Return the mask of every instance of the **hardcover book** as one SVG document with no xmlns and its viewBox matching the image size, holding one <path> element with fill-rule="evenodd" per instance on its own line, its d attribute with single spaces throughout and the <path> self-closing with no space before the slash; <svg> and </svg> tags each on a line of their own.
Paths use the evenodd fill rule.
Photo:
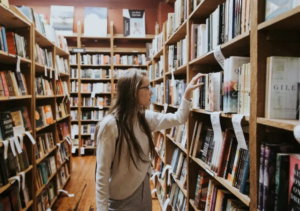
<svg viewBox="0 0 300 211">
<path fill-rule="evenodd" d="M 93 7 L 85 7 L 85 11 L 84 28 L 84 35 L 86 36 L 105 37 L 107 36 L 107 15 L 108 11 L 107 8 Z"/>
<path fill-rule="evenodd" d="M 299 191 L 300 187 L 300 158 L 299 154 L 297 155 L 291 155 L 290 158 L 289 179 L 289 204 L 289 211 L 296 211 L 300 210 L 300 195 Z"/>
<path fill-rule="evenodd" d="M 284 0 L 286 1 L 278 0 L 266 0 L 266 4 L 265 19 L 266 21 L 278 16 L 300 5 L 300 1 L 298 0 Z"/>
<path fill-rule="evenodd" d="M 63 35 L 73 35 L 73 19 L 74 7 L 72 6 L 57 6 L 51 5 L 51 11 L 50 22 L 50 26 L 51 26 L 55 29 L 58 34 Z"/>
<path fill-rule="evenodd" d="M 124 37 L 133 37 L 137 38 L 141 37 L 145 37 L 146 32 L 145 31 L 145 11 L 143 10 L 137 10 L 123 9 L 123 31 Z"/>
</svg>

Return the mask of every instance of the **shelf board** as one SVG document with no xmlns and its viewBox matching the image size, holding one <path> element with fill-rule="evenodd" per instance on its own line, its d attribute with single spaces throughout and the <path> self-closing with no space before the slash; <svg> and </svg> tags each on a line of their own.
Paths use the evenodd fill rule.
<svg viewBox="0 0 300 211">
<path fill-rule="evenodd" d="M 36 127 L 36 132 L 40 131 L 50 126 L 55 124 L 56 121 L 54 119 L 53 123 L 47 125 L 37 128 Z"/>
<path fill-rule="evenodd" d="M 16 55 L 8 54 L 7 52 L 0 50 L 0 63 L 11 64 L 16 64 L 17 62 L 17 57 Z M 31 60 L 30 60 L 26 58 L 20 57 L 20 60 L 21 64 L 30 64 L 32 63 Z"/>
<path fill-rule="evenodd" d="M 84 53 L 111 53 L 111 48 L 105 48 L 91 47 L 87 47 L 83 46 L 84 49 L 85 47 L 86 52 Z"/>
<path fill-rule="evenodd" d="M 99 120 L 79 120 L 82 122 L 97 122 L 101 120 Z"/>
<path fill-rule="evenodd" d="M 164 76 L 157 78 L 151 81 L 151 84 L 153 82 L 158 83 L 159 82 L 163 82 L 164 78 Z"/>
<path fill-rule="evenodd" d="M 86 109 L 99 109 L 99 107 L 95 106 L 81 106 L 81 108 Z M 110 106 L 103 106 L 103 110 L 104 109 L 110 108 Z"/>
<path fill-rule="evenodd" d="M 35 42 L 41 47 L 53 47 L 54 45 L 49 39 L 35 28 Z"/>
<path fill-rule="evenodd" d="M 160 50 L 157 54 L 152 57 L 155 59 L 160 59 L 160 56 L 164 55 L 163 54 L 163 48 L 161 49 Z"/>
<path fill-rule="evenodd" d="M 111 79 L 109 78 L 96 79 L 88 78 L 81 78 L 81 81 L 111 81 Z"/>
<path fill-rule="evenodd" d="M 187 190 L 185 189 L 184 188 L 180 181 L 177 179 L 176 179 L 174 174 L 172 172 L 172 176 L 175 181 L 176 182 L 178 186 L 181 190 L 187 199 Z"/>
<path fill-rule="evenodd" d="M 90 146 L 86 147 L 83 148 L 87 149 L 97 149 L 97 147 L 95 146 Z"/>
<path fill-rule="evenodd" d="M 286 12 L 278 16 L 266 21 L 261 23 L 258 25 L 258 29 L 259 31 L 261 30 L 265 31 L 266 30 L 271 30 L 290 31 L 299 31 L 300 27 L 300 21 L 299 23 L 300 17 L 300 6 L 297 6 L 297 7 Z"/>
<path fill-rule="evenodd" d="M 93 134 L 81 134 L 81 136 L 91 136 Z"/>
<path fill-rule="evenodd" d="M 59 122 L 66 119 L 70 117 L 70 115 L 67 115 L 55 121 L 58 122 Z"/>
<path fill-rule="evenodd" d="M 194 200 L 193 199 L 189 199 L 191 200 L 189 201 L 191 206 L 192 206 L 195 211 L 200 211 L 199 208 L 198 210 L 194 203 Z"/>
<path fill-rule="evenodd" d="M 112 37 L 115 39 L 121 39 L 136 40 L 153 40 L 155 37 L 155 35 L 152 35 L 148 34 L 144 36 L 146 37 L 135 37 L 137 38 L 131 37 L 124 37 L 124 35 L 122 34 L 116 34 Z"/>
<path fill-rule="evenodd" d="M 78 92 L 70 92 L 70 94 L 78 94 Z M 58 94 L 57 96 L 59 96 Z M 62 96 L 64 96 L 63 94 Z"/>
<path fill-rule="evenodd" d="M 69 161 L 70 155 L 68 155 L 68 159 L 64 160 L 60 166 L 58 168 L 57 166 L 57 171 L 58 171 Z M 62 144 L 63 141 L 64 143 L 64 140 L 60 142 Z"/>
<path fill-rule="evenodd" d="M 22 209 L 22 211 L 26 211 L 30 208 L 33 203 L 33 200 L 32 200 L 28 202 L 25 208 Z"/>
<path fill-rule="evenodd" d="M 246 204 L 248 207 L 250 203 L 250 199 L 249 196 L 245 195 L 241 193 L 240 193 L 238 189 L 234 187 L 229 184 L 229 181 L 223 178 L 219 177 L 215 175 L 213 176 L 211 175 L 212 177 L 225 187 L 233 194 L 238 198 L 245 204 Z M 205 163 L 201 160 L 197 158 L 190 156 L 191 158 L 195 162 L 201 167 L 206 170 L 209 169 Z"/>
<path fill-rule="evenodd" d="M 87 64 L 82 64 L 79 66 L 84 67 L 109 67 L 110 69 L 111 65 L 110 64 L 108 65 L 101 65 Z"/>
<path fill-rule="evenodd" d="M 161 161 L 165 164 L 165 158 L 163 157 L 158 153 L 157 149 L 155 149 L 156 152 L 158 157 L 160 157 Z"/>
<path fill-rule="evenodd" d="M 4 97 L 0 97 L 0 101 L 6 101 L 19 100 L 26 99 L 30 99 L 33 97 L 30 95 L 25 95 L 23 96 L 16 96 Z"/>
<path fill-rule="evenodd" d="M 207 111 L 203 109 L 191 109 L 191 111 L 196 113 L 207 114 L 209 115 L 213 113 L 214 112 Z M 229 118 L 233 118 L 231 117 L 235 114 L 221 113 L 220 116 L 222 117 Z M 245 116 L 244 119 L 245 121 L 249 121 L 249 116 Z"/>
<path fill-rule="evenodd" d="M 157 106 L 161 106 L 164 107 L 164 105 L 159 103 L 152 103 Z"/>
<path fill-rule="evenodd" d="M 9 182 L 8 181 L 8 185 L 7 183 L 6 185 L 1 187 L 0 190 L 0 194 L 1 194 L 5 191 L 11 186 Z"/>
<path fill-rule="evenodd" d="M 70 66 L 78 66 L 78 64 L 70 64 Z"/>
<path fill-rule="evenodd" d="M 242 34 L 227 42 L 221 45 L 221 49 L 222 53 L 224 56 L 226 58 L 233 55 L 238 55 L 242 56 L 246 54 L 249 54 L 250 41 L 250 37 L 249 32 Z M 217 65 L 218 63 L 214 57 L 213 51 L 211 51 L 206 54 L 199 57 L 189 62 L 190 65 L 203 64 L 215 64 Z"/>
<path fill-rule="evenodd" d="M 168 107 L 172 108 L 177 109 L 180 107 L 178 106 L 174 106 L 169 104 Z"/>
<path fill-rule="evenodd" d="M 187 34 L 186 31 L 187 33 L 187 20 L 185 20 L 182 24 L 182 25 L 178 27 L 178 28 L 170 37 L 166 42 L 165 44 L 167 45 L 171 45 L 176 43 L 183 39 L 184 39 Z"/>
<path fill-rule="evenodd" d="M 42 157 L 36 160 L 36 164 L 38 164 L 42 161 L 47 157 L 50 155 L 48 154 L 51 154 L 57 147 L 56 146 L 54 147 L 53 148 L 49 150 L 49 152 Z"/>
<path fill-rule="evenodd" d="M 59 189 L 64 189 L 66 185 L 71 177 L 71 175 L 69 175 L 68 178 L 67 177 L 65 184 Z"/>
<path fill-rule="evenodd" d="M 175 3 L 177 1 L 175 0 L 166 0 L 166 3 Z"/>
<path fill-rule="evenodd" d="M 58 197 L 59 196 L 55 196 L 52 201 L 50 205 L 50 208 L 52 208 L 52 207 L 55 203 Z"/>
<path fill-rule="evenodd" d="M 114 67 L 122 67 L 120 68 L 125 67 L 147 67 L 147 65 L 114 65 Z"/>
<path fill-rule="evenodd" d="M 146 48 L 114 48 L 113 51 L 113 53 L 126 53 L 133 54 L 131 53 L 138 54 L 140 53 L 145 54 L 146 52 Z M 110 48 L 109 51 L 110 52 L 111 52 Z"/>
<path fill-rule="evenodd" d="M 258 118 L 257 119 L 257 123 L 260 124 L 273 127 L 290 131 L 293 131 L 296 126 L 300 124 L 300 121 L 298 120 L 292 120 L 276 119 Z"/>
<path fill-rule="evenodd" d="M 187 155 L 187 148 L 186 150 L 184 146 L 182 146 L 182 144 L 175 141 L 174 138 L 173 138 L 168 134 L 167 133 L 167 138 L 171 141 L 179 148 Z"/>
<path fill-rule="evenodd" d="M 78 80 L 78 78 L 70 78 L 70 80 Z"/>
<path fill-rule="evenodd" d="M 59 76 L 69 76 L 71 74 L 68 73 L 58 72 Z"/>
<path fill-rule="evenodd" d="M 209 15 L 213 13 L 217 8 L 219 4 L 221 4 L 225 2 L 224 0 L 202 0 L 202 2 L 198 4 L 198 5 L 195 9 L 191 14 L 189 17 L 191 19 L 195 19 L 195 18 L 199 19 L 203 18 L 202 19 L 209 17 Z"/>
<path fill-rule="evenodd" d="M 104 92 L 100 93 L 96 93 L 96 95 L 100 95 L 100 94 L 104 95 L 111 94 L 111 92 Z M 93 94 L 91 92 L 83 93 L 82 92 L 79 94 L 84 94 L 88 95 Z"/>
<path fill-rule="evenodd" d="M 11 10 L 7 8 L 2 4 L 0 4 L 0 15 L 1 13 L 0 25 L 9 28 L 16 28 L 29 27 L 30 25 L 30 23 L 21 18 L 21 17 Z"/>
<path fill-rule="evenodd" d="M 37 63 L 35 61 L 35 72 L 38 73 L 36 72 L 40 73 L 44 73 L 45 71 L 45 66 L 43 64 Z M 50 76 L 50 71 L 55 71 L 51 68 L 47 67 L 46 66 L 48 77 Z M 54 76 L 54 72 L 52 75 Z"/>
<path fill-rule="evenodd" d="M 56 50 L 56 55 L 63 56 L 69 56 L 69 53 L 58 46 L 55 46 Z"/>
<path fill-rule="evenodd" d="M 111 36 L 111 34 L 106 34 L 108 35 L 104 37 L 103 35 L 103 37 L 97 36 L 85 36 L 84 34 L 79 38 L 83 41 L 88 40 L 110 40 Z"/>
<path fill-rule="evenodd" d="M 175 75 L 178 75 L 187 74 L 187 65 L 182 65 L 182 66 L 173 71 L 174 76 Z M 172 75 L 172 73 L 173 72 L 169 71 L 164 74 L 166 75 Z"/>
<path fill-rule="evenodd" d="M 53 98 L 54 100 L 55 96 L 56 95 L 46 96 L 42 95 L 38 95 L 37 94 L 36 99 L 49 99 Z"/>
</svg>

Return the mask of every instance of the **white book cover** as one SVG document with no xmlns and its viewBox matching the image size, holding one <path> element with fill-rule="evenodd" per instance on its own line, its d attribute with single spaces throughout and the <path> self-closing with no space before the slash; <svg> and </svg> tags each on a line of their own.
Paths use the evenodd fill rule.
<svg viewBox="0 0 300 211">
<path fill-rule="evenodd" d="M 85 11 L 84 28 L 84 35 L 87 36 L 106 37 L 107 35 L 107 16 L 108 12 L 107 8 L 95 7 L 85 7 Z"/>
<path fill-rule="evenodd" d="M 298 90 L 297 92 L 300 63 L 300 57 L 269 57 L 267 64 L 267 70 L 266 95 L 265 116 L 266 118 L 277 119 L 296 119 L 297 107 L 297 100 Z"/>
<path fill-rule="evenodd" d="M 145 11 L 143 10 L 137 10 L 123 9 L 123 31 L 124 37 L 136 37 L 134 38 L 144 37 L 146 36 L 145 21 Z"/>
<path fill-rule="evenodd" d="M 73 23 L 74 7 L 72 6 L 58 6 L 52 5 L 51 7 L 50 24 L 57 32 L 58 34 L 63 35 L 73 35 Z"/>
</svg>

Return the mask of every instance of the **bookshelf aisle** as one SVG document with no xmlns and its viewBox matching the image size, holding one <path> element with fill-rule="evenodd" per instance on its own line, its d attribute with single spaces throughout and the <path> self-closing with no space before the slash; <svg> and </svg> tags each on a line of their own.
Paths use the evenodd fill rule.
<svg viewBox="0 0 300 211">
<path fill-rule="evenodd" d="M 82 32 L 82 26 L 78 22 L 78 32 L 72 36 L 66 36 L 67 41 L 70 53 L 71 77 L 71 100 L 72 136 L 74 139 L 73 152 L 79 156 L 84 155 L 86 150 L 95 150 L 96 146 L 94 139 L 94 131 L 97 123 L 106 113 L 109 109 L 116 93 L 115 86 L 122 72 L 130 68 L 135 68 L 146 69 L 147 65 L 145 56 L 146 52 L 146 42 L 153 39 L 153 35 L 148 35 L 144 38 L 127 38 L 120 34 L 114 34 L 114 25 L 111 21 L 109 33 L 106 37 L 93 37 L 85 36 Z M 95 92 L 92 90 L 98 90 Z"/>
<path fill-rule="evenodd" d="M 162 209 L 168 199 L 170 209 L 181 208 L 187 205 L 187 210 L 206 210 L 214 206 L 221 206 L 216 201 L 216 197 L 225 197 L 227 205 L 238 207 L 242 210 L 262 210 L 269 206 L 276 210 L 285 210 L 288 206 L 288 190 L 284 188 L 284 204 L 278 204 L 278 189 L 277 196 L 268 193 L 266 187 L 275 192 L 275 173 L 269 176 L 274 180 L 267 182 L 266 176 L 269 167 L 264 167 L 269 160 L 276 167 L 276 154 L 286 165 L 277 167 L 289 172 L 289 162 L 299 162 L 298 156 L 292 156 L 288 160 L 277 152 L 300 153 L 299 147 L 292 132 L 299 124 L 296 114 L 298 104 L 291 99 L 298 99 L 296 92 L 292 95 L 287 91 L 281 96 L 294 96 L 289 98 L 279 98 L 287 103 L 291 113 L 282 114 L 272 113 L 269 109 L 274 109 L 270 100 L 272 93 L 269 89 L 271 82 L 269 65 L 276 65 L 279 61 L 277 57 L 295 57 L 280 60 L 281 64 L 290 64 L 295 61 L 293 68 L 289 68 L 290 78 L 281 83 L 289 86 L 292 79 L 295 92 L 298 83 L 296 78 L 299 71 L 299 34 L 300 30 L 299 19 L 299 6 L 265 21 L 266 4 L 270 1 L 250 1 L 244 1 L 240 6 L 244 18 L 240 19 L 233 31 L 220 27 L 219 29 L 211 19 L 218 20 L 227 9 L 228 0 L 212 1 L 177 0 L 168 2 L 174 5 L 174 10 L 177 14 L 181 5 L 186 5 L 180 16 L 169 14 L 162 31 L 164 35 L 163 44 L 157 49 L 148 64 L 148 69 L 154 94 L 154 101 L 151 107 L 154 111 L 163 112 L 168 104 L 166 112 L 174 112 L 178 109 L 181 90 L 197 73 L 205 74 L 204 86 L 197 92 L 193 93 L 193 107 L 188 122 L 183 126 L 153 133 L 157 152 L 152 163 L 154 171 L 160 175 L 155 177 L 157 193 Z M 231 100 L 213 101 L 213 107 L 209 107 L 207 103 L 209 83 L 214 80 L 214 85 L 226 93 L 227 86 L 223 86 L 222 76 L 226 85 L 232 67 L 239 69 L 240 79 L 236 89 L 239 93 L 238 104 L 234 108 L 223 103 L 237 103 Z M 210 116 L 218 110 L 223 137 L 219 148 L 212 144 L 214 131 Z M 236 113 L 243 115 L 241 123 L 245 139 L 245 146 L 241 148 L 234 136 L 233 122 Z M 225 58 L 224 69 L 220 66 L 214 55 L 219 46 Z M 164 169 L 167 165 L 171 166 L 171 176 L 173 183 L 168 184 L 169 173 L 162 174 Z M 267 151 L 271 153 L 273 157 L 264 161 Z M 223 160 L 232 162 L 232 167 L 219 161 Z M 207 28 L 216 34 L 208 37 Z M 164 63 L 163 70 L 155 65 L 159 63 Z M 281 146 L 285 146 L 287 151 L 281 151 Z M 222 98 L 222 93 L 213 93 Z M 176 89 L 169 85 L 175 83 Z M 207 37 L 199 42 L 200 37 Z M 289 72 L 282 72 L 286 77 Z M 224 22 L 226 27 L 232 27 Z M 218 194 L 213 195 L 216 190 Z"/>
<path fill-rule="evenodd" d="M 19 202 L 13 204 L 15 210 L 35 210 L 42 205 L 42 198 L 47 197 L 46 209 L 51 208 L 59 195 L 59 190 L 64 188 L 71 175 L 71 142 L 68 138 L 70 134 L 70 108 L 68 100 L 70 86 L 69 73 L 69 53 L 63 49 L 63 45 L 51 42 L 40 28 L 36 28 L 34 23 L 25 17 L 19 8 L 11 5 L 9 9 L 0 3 L 0 12 L 1 40 L 4 44 L 0 46 L 1 80 L 1 139 L 0 143 L 1 165 L 1 185 L 0 189 L 1 203 L 10 206 L 6 200 L 12 199 Z M 20 185 L 15 181 L 20 178 Z"/>
</svg>

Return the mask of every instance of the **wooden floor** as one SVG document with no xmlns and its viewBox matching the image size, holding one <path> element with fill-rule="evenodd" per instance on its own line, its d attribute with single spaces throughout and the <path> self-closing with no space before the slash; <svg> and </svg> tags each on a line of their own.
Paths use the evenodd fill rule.
<svg viewBox="0 0 300 211">
<path fill-rule="evenodd" d="M 69 194 L 75 194 L 75 196 L 71 198 L 64 194 L 61 194 L 52 208 L 52 211 L 96 211 L 95 188 L 95 168 L 96 156 L 86 156 L 84 157 L 73 157 L 72 162 L 72 171 L 70 181 L 66 184 L 65 190 L 69 192 Z M 161 211 L 158 200 L 157 199 L 153 199 L 153 211 Z"/>
</svg>

